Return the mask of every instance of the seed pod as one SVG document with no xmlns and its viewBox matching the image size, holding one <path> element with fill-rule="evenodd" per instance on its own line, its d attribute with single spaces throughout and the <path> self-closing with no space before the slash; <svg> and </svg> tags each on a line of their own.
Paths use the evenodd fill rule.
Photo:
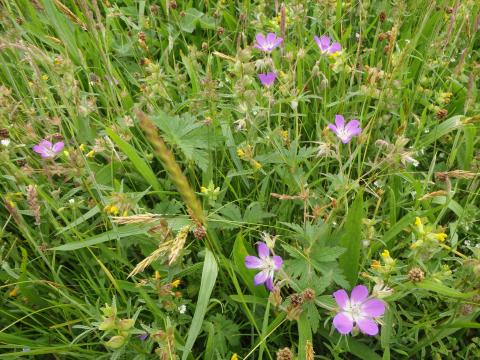
<svg viewBox="0 0 480 360">
<path fill-rule="evenodd" d="M 420 282 L 424 280 L 425 275 L 422 269 L 418 268 L 419 267 L 414 267 L 409 271 L 408 276 L 409 280 L 416 283 L 416 282 Z"/>
</svg>

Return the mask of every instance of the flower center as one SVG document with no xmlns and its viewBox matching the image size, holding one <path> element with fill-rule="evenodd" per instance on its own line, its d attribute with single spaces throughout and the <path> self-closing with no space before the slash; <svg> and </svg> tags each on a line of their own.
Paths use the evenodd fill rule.
<svg viewBox="0 0 480 360">
<path fill-rule="evenodd" d="M 337 133 L 338 137 L 342 140 L 347 140 L 349 138 L 350 134 L 346 128 L 344 127 L 340 127 L 342 128 L 337 128 Z"/>
<path fill-rule="evenodd" d="M 272 258 L 268 257 L 263 259 L 263 268 L 264 270 L 268 270 L 269 272 L 273 272 L 275 268 L 275 265 Z"/>
<path fill-rule="evenodd" d="M 348 301 L 344 309 L 345 312 L 355 321 L 363 317 L 363 312 L 361 308 L 362 303 L 356 303 L 349 301 Z"/>
</svg>

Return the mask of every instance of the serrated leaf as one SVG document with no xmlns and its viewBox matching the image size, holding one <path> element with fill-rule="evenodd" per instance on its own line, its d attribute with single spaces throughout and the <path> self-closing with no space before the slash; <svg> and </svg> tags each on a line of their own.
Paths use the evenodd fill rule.
<svg viewBox="0 0 480 360">
<path fill-rule="evenodd" d="M 345 254 L 346 249 L 342 247 L 314 247 L 311 254 L 312 258 L 313 259 L 318 262 L 331 262 L 337 260 L 344 252 Z"/>
</svg>

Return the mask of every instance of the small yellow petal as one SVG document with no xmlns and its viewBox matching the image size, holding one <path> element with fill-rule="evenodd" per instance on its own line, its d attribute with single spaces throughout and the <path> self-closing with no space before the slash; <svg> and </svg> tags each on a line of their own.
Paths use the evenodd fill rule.
<svg viewBox="0 0 480 360">
<path fill-rule="evenodd" d="M 436 236 L 435 237 L 438 241 L 443 242 L 444 242 L 447 237 L 447 234 L 443 233 L 438 233 L 434 235 Z"/>
<path fill-rule="evenodd" d="M 176 280 L 174 280 L 171 284 L 172 288 L 176 288 L 180 285 L 181 281 L 178 279 Z"/>
</svg>

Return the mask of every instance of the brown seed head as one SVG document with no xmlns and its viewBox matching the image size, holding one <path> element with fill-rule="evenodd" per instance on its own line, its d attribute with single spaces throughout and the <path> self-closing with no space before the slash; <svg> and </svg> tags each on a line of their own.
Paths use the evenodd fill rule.
<svg viewBox="0 0 480 360">
<path fill-rule="evenodd" d="M 293 354 L 290 348 L 286 347 L 282 349 L 279 349 L 276 354 L 276 359 L 279 360 L 293 360 Z"/>
<path fill-rule="evenodd" d="M 419 267 L 415 267 L 411 269 L 410 270 L 408 273 L 408 277 L 410 281 L 415 282 L 420 282 L 424 280 L 425 274 L 422 269 L 418 268 Z"/>
</svg>

